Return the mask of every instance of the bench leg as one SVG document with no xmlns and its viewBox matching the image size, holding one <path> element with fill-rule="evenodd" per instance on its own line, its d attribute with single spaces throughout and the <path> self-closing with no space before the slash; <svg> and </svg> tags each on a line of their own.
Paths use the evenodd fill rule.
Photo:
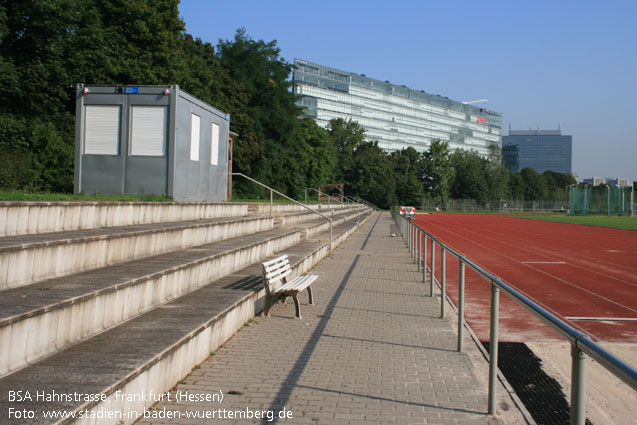
<svg viewBox="0 0 637 425">
<path fill-rule="evenodd" d="M 311 286 L 308 286 L 307 288 L 309 299 L 309 305 L 314 305 L 313 298 L 312 289 L 311 291 Z"/>
<path fill-rule="evenodd" d="M 296 317 L 300 319 L 302 318 L 300 312 L 300 305 L 298 299 L 298 293 L 295 293 L 292 295 L 295 306 L 296 313 Z"/>
<path fill-rule="evenodd" d="M 263 314 L 264 317 L 269 317 L 269 311 L 271 307 L 272 304 L 271 297 L 266 295 L 265 298 Z"/>
</svg>

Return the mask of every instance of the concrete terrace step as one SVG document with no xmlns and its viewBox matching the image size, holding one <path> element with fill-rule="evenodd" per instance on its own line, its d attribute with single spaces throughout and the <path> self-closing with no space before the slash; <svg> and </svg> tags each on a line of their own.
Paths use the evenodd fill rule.
<svg viewBox="0 0 637 425">
<path fill-rule="evenodd" d="M 330 226 L 329 222 L 321 217 L 310 221 L 300 223 L 296 223 L 290 226 L 292 227 L 304 230 L 304 238 L 311 238 L 323 232 L 329 232 Z M 356 220 L 360 220 L 371 212 L 371 209 L 366 209 L 364 210 L 348 210 L 342 211 L 331 216 L 333 226 L 338 226 L 349 221 Z"/>
<path fill-rule="evenodd" d="M 321 219 L 325 220 L 321 216 L 311 211 L 305 209 L 301 211 L 297 211 L 280 213 L 273 214 L 275 219 L 275 225 L 286 226 L 313 220 Z M 346 206 L 341 208 L 336 208 L 316 210 L 322 214 L 331 218 L 335 216 L 348 213 L 352 214 L 366 210 L 366 209 L 360 206 Z"/>
<path fill-rule="evenodd" d="M 248 212 L 248 205 L 237 203 L 192 203 L 128 202 L 0 202 L 0 237 L 10 236 L 109 227 L 156 223 L 205 219 L 220 217 L 233 217 L 246 216 Z"/>
<path fill-rule="evenodd" d="M 21 286 L 40 281 L 155 255 L 265 230 L 273 228 L 273 219 L 269 217 L 247 217 L 243 218 L 218 218 L 214 219 L 150 224 L 28 235 L 0 238 L 0 291 Z"/>
<path fill-rule="evenodd" d="M 307 212 L 308 210 L 299 204 L 287 203 L 272 203 L 272 214 L 277 215 L 286 213 L 303 212 Z M 249 214 L 262 215 L 269 215 L 271 207 L 269 203 L 247 203 L 246 206 Z M 308 207 L 323 213 L 326 211 L 343 209 L 349 206 L 346 204 L 333 204 L 329 205 L 321 204 L 307 204 Z"/>
<path fill-rule="evenodd" d="M 277 250 L 285 249 L 298 243 L 302 237 L 302 231 L 281 229 L 267 231 L 190 248 L 177 252 L 161 255 L 38 283 L 5 291 L 0 299 L 0 346 L 5 347 L 0 354 L 0 377 L 45 356 L 91 336 L 200 287 Z"/>
<path fill-rule="evenodd" d="M 97 333 L 208 283 L 211 279 L 215 279 L 246 265 L 248 260 L 255 261 L 253 256 L 287 248 L 300 242 L 307 232 L 325 227 L 325 220 L 314 223 L 306 223 L 305 229 L 281 229 L 262 232 L 194 247 L 174 253 L 165 254 L 54 279 L 4 291 L 0 300 L 0 346 L 12 348 L 0 354 L 0 377 L 34 361 Z"/>
<path fill-rule="evenodd" d="M 28 403 L 28 409 L 38 411 L 38 417 L 29 423 L 51 423 L 51 419 L 44 419 L 42 412 L 59 410 L 80 412 L 86 409 L 91 411 L 134 412 L 140 416 L 155 400 L 131 402 L 121 398 L 118 394 L 164 393 L 234 334 L 233 333 L 262 308 L 263 300 L 260 263 L 277 252 L 273 251 L 252 259 L 252 265 L 234 274 L 165 304 L 85 341 L 0 379 L 0 411 L 8 412 L 10 407 L 23 408 L 21 404 L 8 401 L 9 391 L 27 391 L 48 394 L 56 393 L 105 394 L 105 401 L 33 401 Z M 326 239 L 330 236 L 323 234 L 318 241 L 304 241 L 287 252 L 294 259 L 296 273 L 303 273 L 324 256 L 329 249 Z M 341 242 L 359 226 L 349 222 L 335 228 L 336 244 Z M 133 423 L 135 415 L 117 418 L 116 423 Z M 0 417 L 0 424 L 13 423 L 6 414 Z M 87 419 L 74 422 L 92 424 L 96 421 Z"/>
</svg>

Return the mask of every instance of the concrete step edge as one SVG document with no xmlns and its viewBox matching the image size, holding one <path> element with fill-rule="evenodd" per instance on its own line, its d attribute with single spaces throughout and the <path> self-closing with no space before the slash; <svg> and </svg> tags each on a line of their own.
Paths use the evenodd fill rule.
<svg viewBox="0 0 637 425">
<path fill-rule="evenodd" d="M 182 226 L 139 232 L 120 233 L 106 237 L 100 235 L 88 238 L 80 238 L 60 243 L 31 246 L 24 249 L 0 251 L 0 264 L 4 273 L 0 274 L 0 293 L 4 290 L 63 276 L 117 264 L 136 259 L 146 258 L 191 247 L 274 228 L 273 219 L 266 217 L 255 217 L 250 218 L 200 224 L 194 226 Z"/>
<path fill-rule="evenodd" d="M 246 267 L 245 259 L 255 250 L 269 249 L 271 245 L 283 250 L 302 241 L 300 232 L 291 230 L 236 248 L 208 256 L 145 276 L 111 286 L 51 305 L 4 319 L 0 325 L 0 345 L 9 348 L 0 359 L 0 376 L 7 375 L 80 342 L 190 293 L 227 274 L 235 272 L 238 267 Z M 126 308 L 118 306 L 118 301 L 134 298 L 141 295 L 140 300 Z M 198 281 L 191 281 L 191 285 L 182 285 L 186 273 L 194 274 Z M 163 298 L 151 297 L 150 301 L 142 297 L 150 291 L 163 294 Z M 107 318 L 104 312 L 109 311 L 109 304 L 114 304 L 110 310 L 120 309 L 117 314 Z M 62 330 L 58 329 L 65 318 L 70 324 Z M 56 332 L 39 328 L 56 326 Z M 35 344 L 29 341 L 28 336 L 35 338 Z M 45 334 L 48 339 L 43 339 Z"/>
</svg>

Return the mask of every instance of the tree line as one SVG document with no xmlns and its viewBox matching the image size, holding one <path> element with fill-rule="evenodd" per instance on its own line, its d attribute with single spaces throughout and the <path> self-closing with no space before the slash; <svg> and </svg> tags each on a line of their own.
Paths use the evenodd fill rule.
<svg viewBox="0 0 637 425">
<path fill-rule="evenodd" d="M 242 28 L 231 39 L 221 40 L 215 45 L 188 34 L 178 11 L 178 0 L 142 0 L 133 2 L 122 0 L 58 0 L 46 2 L 35 0 L 0 0 L 0 189 L 69 192 L 73 190 L 73 169 L 76 84 L 129 85 L 161 85 L 176 84 L 193 95 L 231 115 L 231 129 L 240 135 L 233 147 L 233 170 L 248 175 L 297 199 L 302 199 L 305 188 L 331 183 L 345 183 L 347 194 L 359 196 L 383 207 L 401 202 L 419 206 L 425 197 L 441 202 L 449 198 L 474 198 L 481 201 L 506 197 L 530 199 L 552 197 L 565 180 L 563 175 L 539 175 L 528 169 L 513 175 L 502 167 L 496 152 L 489 159 L 461 151 L 451 153 L 446 143 L 434 142 L 427 152 L 418 153 L 413 148 L 387 154 L 374 142 L 365 142 L 363 129 L 354 122 L 334 120 L 323 130 L 312 118 L 305 118 L 291 89 L 292 64 L 281 57 L 276 41 L 253 40 Z M 263 195 L 262 189 L 235 178 L 233 192 L 236 197 L 253 198 Z"/>
</svg>

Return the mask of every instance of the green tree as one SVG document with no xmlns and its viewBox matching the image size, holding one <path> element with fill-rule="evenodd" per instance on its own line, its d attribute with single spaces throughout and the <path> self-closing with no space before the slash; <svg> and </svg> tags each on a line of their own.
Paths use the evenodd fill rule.
<svg viewBox="0 0 637 425">
<path fill-rule="evenodd" d="M 367 200 L 383 208 L 386 208 L 397 203 L 396 194 L 396 183 L 394 177 L 392 164 L 387 154 L 378 146 L 377 142 L 364 142 L 359 145 L 354 153 L 354 167 L 350 169 L 345 177 L 346 188 L 350 188 L 349 193 Z"/>
<path fill-rule="evenodd" d="M 331 140 L 335 147 L 337 155 L 337 167 L 334 176 L 334 180 L 343 180 L 345 175 L 351 171 L 355 166 L 354 154 L 357 148 L 365 142 L 364 131 L 357 122 L 349 120 L 348 121 L 338 118 L 330 121 L 327 127 Z"/>
<path fill-rule="evenodd" d="M 527 201 L 537 201 L 546 199 L 546 183 L 542 175 L 538 174 L 535 170 L 529 167 L 524 167 L 520 173 L 524 182 L 524 199 Z"/>
<path fill-rule="evenodd" d="M 456 150 L 450 157 L 450 161 L 454 171 L 454 176 L 450 186 L 450 193 L 452 198 L 457 199 L 473 199 L 484 206 L 489 199 L 489 180 L 488 171 L 489 161 L 473 153 L 462 150 Z"/>
<path fill-rule="evenodd" d="M 336 151 L 327 131 L 319 127 L 312 118 L 303 118 L 295 130 L 290 142 L 281 148 L 281 152 L 274 158 L 272 175 L 278 179 L 272 183 L 277 187 L 284 188 L 288 195 L 297 199 L 303 199 L 305 188 L 311 187 L 316 188 L 322 184 L 331 183 L 330 179 L 333 173 L 336 162 Z"/>
<path fill-rule="evenodd" d="M 296 104 L 289 77 L 293 66 L 279 56 L 280 52 L 275 40 L 267 43 L 262 40 L 256 41 L 250 38 L 244 29 L 238 29 L 233 40 L 220 40 L 216 50 L 222 65 L 228 72 L 231 78 L 245 88 L 248 113 L 252 120 L 258 146 L 250 145 L 250 163 L 243 166 L 244 169 L 249 168 L 253 177 L 259 180 L 272 183 L 279 189 L 286 190 L 285 168 L 275 167 L 277 157 L 287 151 L 289 146 L 294 144 L 293 137 L 299 124 L 298 118 L 302 111 Z M 250 189 L 246 188 L 241 189 L 245 192 Z"/>
<path fill-rule="evenodd" d="M 216 55 L 214 46 L 188 34 L 184 34 L 181 43 L 181 53 L 183 57 L 179 62 L 183 65 L 179 84 L 188 92 L 223 111 L 228 112 L 231 118 L 231 129 L 240 136 L 233 146 L 233 171 L 249 175 L 253 174 L 252 166 L 257 163 L 262 154 L 262 147 L 256 134 L 254 121 L 250 115 L 248 106 L 250 97 L 245 86 L 235 81 Z M 241 197 L 240 189 L 242 183 L 246 188 L 245 182 L 235 179 L 234 184 L 239 183 L 238 193 Z"/>
<path fill-rule="evenodd" d="M 7 162 L 15 161 L 29 168 L 29 173 L 13 173 L 11 185 L 33 189 L 68 191 L 72 190 L 73 174 L 75 84 L 82 82 L 90 84 L 166 84 L 178 80 L 179 43 L 184 26 L 178 15 L 178 0 L 138 1 L 133 2 L 121 0 L 107 2 L 76 0 L 41 1 L 35 0 L 1 0 L 0 5 L 0 107 L 0 167 Z"/>
<path fill-rule="evenodd" d="M 508 194 L 508 185 L 510 173 L 508 169 L 503 165 L 501 151 L 496 145 L 491 145 L 493 148 L 492 153 L 488 159 L 487 168 L 487 178 L 489 190 L 489 199 L 492 201 L 496 201 L 502 199 L 506 199 Z"/>
<path fill-rule="evenodd" d="M 509 172 L 508 192 L 508 196 L 510 199 L 521 200 L 525 200 L 525 183 L 520 173 Z"/>
<path fill-rule="evenodd" d="M 568 200 L 568 196 L 566 190 L 567 186 L 577 183 L 572 175 L 547 170 L 542 175 L 546 182 L 548 198 L 552 200 Z"/>
<path fill-rule="evenodd" d="M 393 165 L 387 154 L 379 147 L 377 142 L 366 142 L 364 138 L 364 131 L 357 122 L 334 119 L 328 125 L 328 131 L 332 142 L 336 150 L 337 164 L 333 174 L 333 182 L 338 183 L 344 183 L 346 194 L 357 196 L 361 197 L 381 207 L 386 208 L 397 203 L 396 186 Z"/>
<path fill-rule="evenodd" d="M 448 143 L 437 140 L 430 145 L 429 150 L 423 153 L 423 173 L 422 180 L 425 192 L 429 193 L 436 202 L 440 204 L 447 200 L 449 196 L 450 184 L 453 177 L 453 171 L 449 157 L 449 148 Z"/>
<path fill-rule="evenodd" d="M 399 151 L 395 151 L 391 153 L 390 158 L 393 163 L 393 171 L 396 184 L 396 195 L 399 203 L 409 205 L 421 205 L 424 196 L 424 192 L 422 184 L 419 178 L 423 173 L 423 165 L 421 156 L 413 147 L 409 147 Z"/>
</svg>

